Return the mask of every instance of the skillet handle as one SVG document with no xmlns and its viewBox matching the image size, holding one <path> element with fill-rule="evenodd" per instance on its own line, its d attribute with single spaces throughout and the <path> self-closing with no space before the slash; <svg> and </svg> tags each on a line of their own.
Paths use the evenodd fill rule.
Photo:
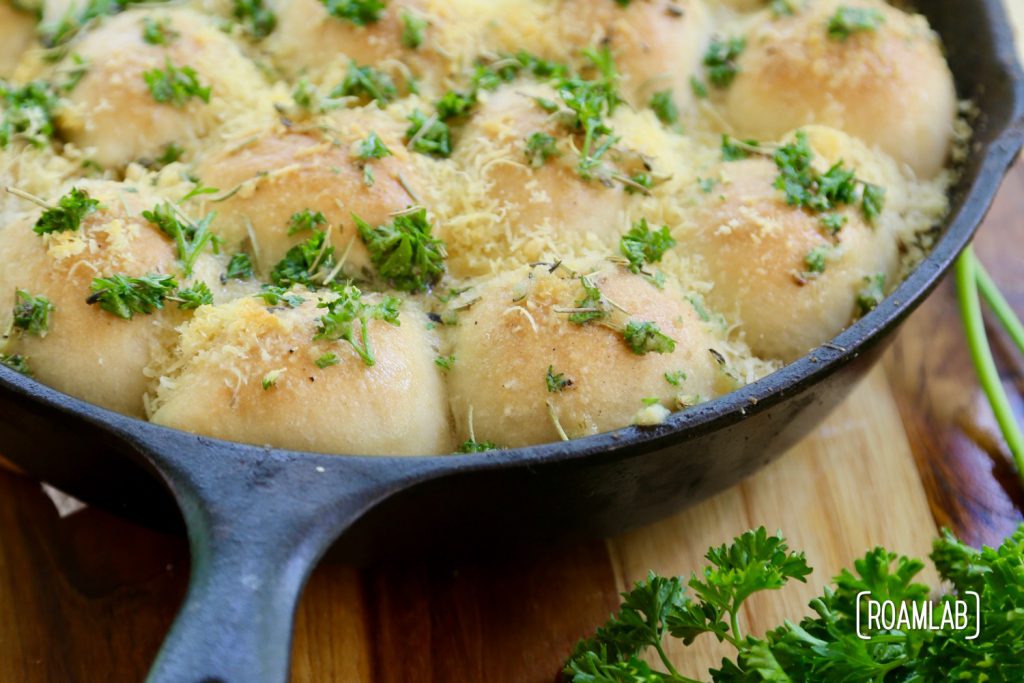
<svg viewBox="0 0 1024 683">
<path fill-rule="evenodd" d="M 139 449 L 159 471 L 175 494 L 188 527 L 193 571 L 186 600 L 146 680 L 150 683 L 284 683 L 289 679 L 293 621 L 296 606 L 308 576 L 328 547 L 366 511 L 395 492 L 425 478 L 431 468 L 414 462 L 310 456 L 241 448 L 228 444 L 208 442 L 196 452 L 196 437 L 181 436 L 183 451 L 166 442 L 153 449 L 139 443 Z"/>
</svg>

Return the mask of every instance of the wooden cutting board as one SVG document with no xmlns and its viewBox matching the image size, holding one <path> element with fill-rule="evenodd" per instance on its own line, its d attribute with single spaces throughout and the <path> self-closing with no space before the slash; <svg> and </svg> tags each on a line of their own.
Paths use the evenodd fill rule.
<svg viewBox="0 0 1024 683">
<path fill-rule="evenodd" d="M 1016 477 L 970 365 L 950 281 L 945 283 L 906 325 L 885 360 L 827 422 L 780 461 L 750 480 L 687 512 L 607 542 L 575 543 L 463 560 L 418 561 L 361 571 L 338 565 L 321 566 L 314 575 L 298 612 L 293 680 L 365 683 L 550 683 L 576 640 L 590 633 L 617 604 L 617 593 L 651 570 L 684 575 L 701 567 L 704 550 L 758 524 L 783 531 L 816 569 L 809 582 L 752 601 L 744 619 L 755 634 L 787 617 L 796 619 L 830 576 L 877 543 L 906 554 L 926 555 L 938 526 L 949 526 L 971 543 L 996 543 L 1022 521 L 1024 489 Z M 180 539 L 165 537 L 90 508 L 62 517 L 36 482 L 0 471 L 0 680 L 29 683 L 134 682 L 142 679 L 183 596 L 188 574 L 187 548 Z M 1024 166 L 1018 167 L 1007 180 L 979 239 L 978 252 L 1020 315 L 1024 312 Z M 998 332 L 994 344 L 1020 419 L 1024 421 L 1024 360 Z M 683 673 L 699 677 L 722 654 L 705 641 L 693 649 L 671 648 L 670 654 Z"/>
</svg>

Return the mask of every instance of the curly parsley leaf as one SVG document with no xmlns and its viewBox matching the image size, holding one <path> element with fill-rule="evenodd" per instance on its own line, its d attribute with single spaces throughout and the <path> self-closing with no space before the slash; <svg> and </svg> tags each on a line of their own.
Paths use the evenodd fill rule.
<svg viewBox="0 0 1024 683">
<path fill-rule="evenodd" d="M 672 89 L 669 89 L 656 92 L 652 95 L 649 105 L 652 110 L 660 121 L 667 126 L 675 125 L 679 120 L 680 115 L 678 107 L 675 102 Z"/>
<path fill-rule="evenodd" d="M 101 309 L 125 320 L 131 320 L 135 314 L 150 314 L 164 307 L 165 300 L 174 293 L 177 283 L 173 276 L 160 274 L 151 274 L 140 277 L 132 277 L 120 274 L 104 278 L 94 278 L 91 287 L 91 294 L 86 301 L 90 305 L 98 304 Z"/>
<path fill-rule="evenodd" d="M 326 232 L 314 230 L 314 234 L 308 239 L 290 249 L 282 260 L 271 270 L 270 279 L 275 286 L 287 288 L 299 283 L 313 289 L 320 285 L 334 266 L 334 247 L 330 246 L 330 241 Z"/>
<path fill-rule="evenodd" d="M 31 376 L 32 374 L 26 357 L 19 354 L 12 354 L 0 353 L 0 364 L 14 371 L 27 376 Z"/>
<path fill-rule="evenodd" d="M 68 193 L 59 199 L 57 205 L 44 211 L 33 227 L 34 232 L 39 235 L 57 232 L 76 231 L 81 227 L 82 220 L 100 208 L 100 202 L 90 197 L 86 191 L 73 187 Z"/>
<path fill-rule="evenodd" d="M 336 298 L 318 304 L 327 311 L 318 320 L 318 325 L 314 341 L 345 341 L 352 347 L 368 367 L 376 365 L 369 332 L 370 321 L 379 320 L 395 326 L 399 325 L 399 311 L 401 303 L 396 297 L 387 296 L 378 304 L 369 304 L 363 301 L 361 291 L 353 285 L 348 285 L 338 289 Z"/>
<path fill-rule="evenodd" d="M 349 21 L 358 26 L 366 26 L 378 22 L 386 6 L 384 0 L 320 0 L 328 14 L 338 19 Z"/>
<path fill-rule="evenodd" d="M 662 354 L 674 352 L 676 345 L 675 341 L 663 333 L 655 323 L 651 322 L 630 320 L 627 324 L 623 332 L 624 339 L 632 351 L 638 355 L 645 355 L 652 352 Z"/>
<path fill-rule="evenodd" d="M 154 100 L 159 103 L 172 105 L 176 107 L 184 107 L 192 98 L 197 98 L 205 103 L 209 103 L 212 91 L 211 87 L 201 85 L 198 73 L 190 66 L 177 67 L 167 58 L 164 69 L 154 68 L 143 73 L 143 78 Z"/>
<path fill-rule="evenodd" d="M 193 310 L 205 305 L 212 305 L 214 302 L 213 294 L 207 285 L 203 282 L 199 282 L 188 288 L 180 289 L 173 297 L 181 310 Z"/>
<path fill-rule="evenodd" d="M 291 236 L 302 232 L 320 230 L 329 223 L 322 212 L 316 211 L 307 208 L 300 211 L 293 213 L 289 220 L 288 235 Z"/>
<path fill-rule="evenodd" d="M 171 202 L 163 202 L 151 210 L 143 211 L 142 216 L 153 225 L 175 241 L 178 257 L 184 276 L 189 277 L 192 273 L 196 262 L 199 256 L 208 245 L 217 253 L 221 239 L 212 232 L 211 225 L 216 214 L 210 213 L 196 224 L 182 215 Z"/>
<path fill-rule="evenodd" d="M 410 49 L 417 49 L 423 44 L 425 37 L 425 31 L 429 24 L 427 20 L 403 8 L 400 16 L 402 24 L 401 43 L 406 47 Z"/>
<path fill-rule="evenodd" d="M 250 256 L 246 253 L 242 252 L 238 252 L 231 257 L 223 277 L 225 281 L 230 279 L 245 280 L 251 280 L 254 276 L 254 265 Z"/>
<path fill-rule="evenodd" d="M 427 290 L 439 281 L 446 271 L 445 261 L 447 254 L 444 242 L 434 237 L 425 209 L 421 208 L 395 216 L 391 223 L 375 227 L 371 226 L 357 216 L 353 215 L 360 237 L 368 249 L 371 261 L 380 276 L 389 281 L 397 290 L 414 293 Z"/>
<path fill-rule="evenodd" d="M 620 252 L 629 260 L 629 270 L 635 274 L 642 273 L 645 265 L 659 262 L 667 251 L 676 245 L 676 241 L 671 237 L 668 227 L 664 226 L 659 230 L 651 230 L 645 218 L 633 224 L 632 228 L 620 240 Z"/>
<path fill-rule="evenodd" d="M 451 129 L 437 114 L 428 116 L 416 108 L 408 118 L 410 125 L 406 132 L 409 148 L 417 153 L 442 158 L 450 157 L 452 150 Z"/>
<path fill-rule="evenodd" d="M 852 35 L 862 32 L 871 32 L 877 30 L 885 21 L 884 15 L 878 10 L 874 8 L 860 8 L 841 5 L 829 19 L 827 25 L 827 34 L 830 39 L 838 41 L 845 41 Z"/>
<path fill-rule="evenodd" d="M 17 289 L 15 295 L 15 303 L 13 311 L 13 323 L 14 327 L 30 335 L 41 337 L 45 337 L 50 328 L 50 317 L 55 308 L 52 302 L 46 297 L 41 295 L 35 296 L 24 290 Z"/>
<path fill-rule="evenodd" d="M 344 79 L 330 94 L 329 98 L 352 97 L 357 97 L 367 101 L 376 101 L 382 104 L 386 104 L 395 100 L 398 95 L 398 90 L 392 78 L 386 73 L 371 66 L 359 66 L 353 59 L 349 64 L 348 70 Z"/>
<path fill-rule="evenodd" d="M 52 84 L 41 80 L 36 80 L 19 86 L 0 81 L 0 103 L 3 109 L 2 120 L 0 120 L 0 148 L 6 148 L 15 140 L 23 140 L 35 147 L 42 147 L 48 144 L 54 136 L 56 131 L 54 112 L 60 99 Z"/>
<path fill-rule="evenodd" d="M 726 88 L 731 84 L 739 72 L 737 61 L 746 46 L 746 39 L 734 37 L 724 40 L 717 38 L 712 39 L 703 59 L 703 63 L 707 70 L 709 81 L 718 88 Z"/>
<path fill-rule="evenodd" d="M 255 40 L 262 40 L 273 32 L 277 24 L 277 18 L 273 11 L 266 7 L 264 0 L 233 0 L 232 16 L 242 25 L 247 33 Z"/>
</svg>

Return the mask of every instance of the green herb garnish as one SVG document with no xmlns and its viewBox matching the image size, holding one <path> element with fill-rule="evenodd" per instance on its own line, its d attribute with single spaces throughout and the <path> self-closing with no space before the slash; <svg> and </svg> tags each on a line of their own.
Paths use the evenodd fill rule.
<svg viewBox="0 0 1024 683">
<path fill-rule="evenodd" d="M 399 309 L 402 302 L 394 297 L 386 296 L 379 304 L 367 304 L 362 301 L 362 292 L 352 284 L 339 289 L 337 298 L 319 304 L 319 308 L 323 308 L 328 311 L 318 319 L 318 326 L 315 341 L 335 341 L 342 340 L 348 342 L 368 367 L 376 364 L 369 335 L 369 325 L 372 320 L 380 320 L 396 326 L 399 325 Z"/>
<path fill-rule="evenodd" d="M 423 44 L 428 23 L 426 19 L 422 18 L 411 12 L 403 8 L 400 15 L 402 26 L 401 42 L 406 47 L 412 49 L 417 49 Z"/>
<path fill-rule="evenodd" d="M 198 257 L 207 246 L 211 246 L 215 254 L 219 247 L 220 239 L 212 231 L 210 226 L 216 214 L 210 213 L 196 224 L 183 216 L 171 202 L 165 202 L 141 214 L 144 218 L 174 240 L 177 248 L 178 256 L 184 276 L 189 277 L 192 273 Z"/>
<path fill-rule="evenodd" d="M 805 257 L 804 262 L 808 273 L 815 274 L 820 274 L 824 272 L 826 267 L 827 257 L 831 250 L 830 246 L 824 245 L 820 245 L 810 250 Z"/>
<path fill-rule="evenodd" d="M 14 371 L 27 376 L 31 376 L 32 374 L 26 357 L 19 354 L 12 354 L 0 353 L 0 364 Z"/>
<path fill-rule="evenodd" d="M 931 596 L 928 587 L 914 581 L 926 564 L 876 547 L 837 576 L 823 594 L 810 602 L 810 615 L 784 623 L 762 636 L 743 635 L 741 616 L 750 596 L 784 588 L 792 580 L 805 582 L 812 571 L 803 553 L 791 551 L 782 535 L 770 536 L 763 527 L 740 535 L 728 545 L 710 548 L 705 556 L 709 565 L 688 577 L 662 577 L 652 573 L 626 593 L 619 609 L 591 638 L 580 642 L 563 669 L 567 683 L 700 683 L 679 673 L 668 656 L 664 641 L 671 636 L 687 647 L 706 633 L 736 651 L 709 674 L 718 683 L 766 682 L 797 683 L 824 681 L 1012 681 L 1024 677 L 1024 665 L 1020 657 L 1024 641 L 1017 619 L 1024 607 L 1024 525 L 995 549 L 974 550 L 946 531 L 933 544 L 931 557 L 940 577 L 951 585 L 954 593 Z M 980 625 L 971 612 L 966 629 L 944 624 L 937 630 L 913 628 L 874 631 L 858 617 L 867 597 L 924 613 L 925 603 L 932 599 L 937 613 L 970 591 L 979 597 Z M 642 656 L 649 651 L 656 655 L 657 670 Z"/>
<path fill-rule="evenodd" d="M 201 85 L 198 74 L 194 69 L 188 66 L 178 67 L 172 64 L 168 58 L 165 63 L 165 69 L 156 68 L 143 73 L 143 78 L 151 94 L 156 101 L 163 104 L 170 104 L 177 107 L 183 107 L 193 98 L 197 98 L 205 103 L 209 103 L 212 89 Z"/>
<path fill-rule="evenodd" d="M 846 6 L 840 6 L 828 20 L 827 29 L 828 36 L 833 40 L 845 41 L 854 33 L 875 31 L 884 23 L 885 17 L 879 10 L 872 8 L 858 8 Z"/>
<path fill-rule="evenodd" d="M 224 275 L 225 280 L 233 279 L 242 280 L 249 280 L 253 278 L 254 274 L 254 266 L 251 258 L 247 253 L 239 252 L 232 256 L 229 262 Z"/>
<path fill-rule="evenodd" d="M 454 355 L 447 356 L 439 356 L 435 358 L 434 362 L 436 366 L 444 370 L 449 371 L 453 368 L 456 359 Z"/>
<path fill-rule="evenodd" d="M 480 442 L 470 439 L 461 444 L 458 451 L 461 454 L 473 454 L 486 452 L 500 450 L 500 447 L 489 441 Z"/>
<path fill-rule="evenodd" d="M 660 328 L 653 322 L 636 321 L 630 320 L 623 333 L 626 343 L 636 355 L 645 355 L 652 352 L 662 354 L 674 352 L 676 345 L 675 341 L 661 332 Z"/>
<path fill-rule="evenodd" d="M 886 277 L 884 273 L 864 277 L 864 285 L 857 295 L 856 302 L 858 308 L 861 315 L 865 315 L 876 308 L 882 301 L 886 295 L 884 290 Z"/>
<path fill-rule="evenodd" d="M 389 103 L 396 99 L 398 95 L 397 87 L 391 77 L 386 73 L 371 66 L 359 66 L 353 59 L 349 64 L 348 70 L 344 79 L 330 94 L 331 98 L 348 97 L 357 97 L 383 104 Z"/>
<path fill-rule="evenodd" d="M 2 119 L 0 123 L 0 148 L 7 148 L 13 140 L 21 139 L 36 147 L 42 147 L 48 144 L 56 132 L 54 112 L 59 99 L 51 84 L 37 79 L 22 86 L 16 86 L 0 81 L 0 102 L 3 106 Z"/>
<path fill-rule="evenodd" d="M 180 35 L 177 31 L 172 28 L 169 20 L 165 18 L 158 19 L 148 16 L 143 18 L 143 31 L 142 35 L 145 42 L 152 45 L 164 45 L 172 42 L 177 39 Z"/>
<path fill-rule="evenodd" d="M 719 88 L 726 88 L 732 83 L 739 71 L 737 59 L 746 47 L 746 39 L 733 37 L 726 40 L 721 40 L 717 38 L 713 38 L 703 59 L 703 63 L 707 69 L 708 77 L 711 83 Z"/>
<path fill-rule="evenodd" d="M 539 132 L 535 132 L 526 140 L 525 153 L 527 159 L 532 167 L 538 168 L 544 165 L 549 159 L 554 158 L 560 155 L 555 138 L 547 133 Z"/>
<path fill-rule="evenodd" d="M 315 365 L 320 369 L 325 369 L 329 367 L 337 365 L 341 362 L 338 356 L 334 353 L 326 353 L 314 361 Z"/>
<path fill-rule="evenodd" d="M 381 159 L 392 155 L 392 153 L 387 147 L 381 139 L 375 132 L 371 132 L 368 137 L 357 144 L 356 157 L 361 160 L 366 161 L 373 159 Z"/>
<path fill-rule="evenodd" d="M 291 236 L 301 232 L 315 230 L 320 230 L 322 226 L 326 226 L 328 222 L 324 214 L 319 211 L 313 211 L 307 208 L 292 214 L 289 220 L 288 235 Z"/>
<path fill-rule="evenodd" d="M 77 188 L 73 188 L 60 199 L 56 207 L 45 210 L 35 224 L 33 229 L 37 236 L 55 232 L 76 231 L 80 228 L 83 219 L 100 208 L 100 201 L 91 198 L 86 191 Z"/>
<path fill-rule="evenodd" d="M 629 260 L 629 270 L 635 274 L 641 273 L 645 265 L 659 262 L 667 251 L 676 245 L 676 241 L 671 237 L 668 227 L 664 226 L 659 230 L 651 230 L 645 218 L 633 224 L 632 229 L 620 239 L 620 252 Z"/>
<path fill-rule="evenodd" d="M 549 366 L 546 373 L 545 380 L 546 389 L 550 393 L 560 393 L 573 385 L 573 381 L 569 379 L 562 373 L 555 373 L 553 366 Z"/>
<path fill-rule="evenodd" d="M 273 32 L 277 24 L 277 16 L 265 5 L 264 0 L 233 0 L 233 6 L 232 15 L 245 29 L 248 34 L 255 40 L 262 40 Z"/>
<path fill-rule="evenodd" d="M 679 387 L 687 378 L 687 374 L 683 371 L 664 372 L 664 379 L 672 386 Z"/>
<path fill-rule="evenodd" d="M 214 302 L 213 294 L 205 282 L 197 282 L 196 284 L 188 288 L 178 290 L 176 294 L 172 298 L 179 303 L 178 305 L 181 310 L 193 310 L 205 305 L 212 305 Z"/>
<path fill-rule="evenodd" d="M 160 274 L 151 274 L 141 277 L 132 277 L 121 274 L 117 274 L 106 278 L 94 278 L 91 287 L 91 295 L 86 299 L 87 305 L 99 304 L 101 309 L 125 320 L 131 320 L 135 314 L 150 314 L 163 308 L 165 301 L 175 291 L 177 284 L 173 276 Z"/>
<path fill-rule="evenodd" d="M 372 227 L 357 216 L 353 215 L 360 237 L 368 249 L 371 260 L 379 275 L 401 291 L 412 292 L 426 291 L 446 273 L 445 259 L 447 255 L 444 243 L 433 236 L 425 209 L 420 208 L 395 216 L 391 224 Z"/>
<path fill-rule="evenodd" d="M 450 157 L 452 150 L 451 131 L 448 125 L 441 120 L 438 115 L 427 116 L 417 109 L 409 116 L 410 126 L 406 132 L 409 148 L 418 153 L 430 156 L 445 158 Z"/>
<path fill-rule="evenodd" d="M 272 270 L 270 276 L 271 281 L 275 286 L 287 288 L 295 284 L 302 284 L 312 289 L 318 286 L 334 266 L 334 250 L 326 233 L 315 229 L 313 236 L 305 241 L 291 248 L 286 255 Z"/>
<path fill-rule="evenodd" d="M 50 317 L 55 308 L 51 301 L 45 295 L 34 296 L 25 290 L 17 289 L 15 296 L 15 303 L 13 311 L 13 326 L 30 335 L 41 337 L 45 337 L 49 330 L 50 322 Z"/>
<path fill-rule="evenodd" d="M 320 0 L 329 14 L 338 19 L 347 20 L 358 26 L 365 26 L 378 22 L 386 6 L 384 0 Z"/>
<path fill-rule="evenodd" d="M 669 126 L 676 124 L 679 119 L 679 111 L 674 99 L 672 89 L 655 92 L 650 101 L 649 106 L 662 123 Z"/>
</svg>

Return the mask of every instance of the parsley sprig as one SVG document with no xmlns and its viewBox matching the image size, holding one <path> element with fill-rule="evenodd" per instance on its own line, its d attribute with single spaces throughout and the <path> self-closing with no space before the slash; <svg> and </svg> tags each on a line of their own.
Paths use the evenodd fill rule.
<svg viewBox="0 0 1024 683">
<path fill-rule="evenodd" d="M 150 314 L 164 308 L 165 301 L 176 291 L 177 283 L 173 276 L 161 274 L 150 274 L 140 277 L 132 277 L 121 274 L 116 274 L 109 277 L 94 278 L 91 287 L 91 294 L 86 301 L 90 305 L 98 304 L 101 309 L 125 320 L 131 320 L 135 314 Z"/>
<path fill-rule="evenodd" d="M 314 341 L 345 341 L 352 347 L 368 367 L 373 367 L 376 363 L 369 332 L 369 325 L 372 320 L 380 320 L 398 327 L 401 301 L 395 297 L 387 296 L 378 304 L 369 304 L 362 300 L 362 293 L 355 285 L 347 285 L 337 290 L 337 297 L 318 305 L 327 311 L 318 320 L 318 325 Z"/>
<path fill-rule="evenodd" d="M 885 17 L 880 11 L 874 8 L 861 8 L 846 6 L 840 6 L 828 20 L 827 33 L 830 39 L 838 41 L 846 41 L 852 34 L 875 31 L 884 23 Z"/>
<path fill-rule="evenodd" d="M 54 136 L 56 131 L 54 112 L 60 99 L 52 84 L 46 81 L 35 80 L 18 87 L 0 80 L 0 101 L 3 111 L 0 123 L 0 149 L 6 148 L 15 140 L 23 140 L 35 147 L 42 147 L 48 144 Z"/>
<path fill-rule="evenodd" d="M 77 231 L 80 227 L 83 219 L 96 211 L 100 208 L 100 202 L 90 197 L 86 191 L 78 188 L 72 188 L 68 193 L 59 199 L 57 205 L 44 211 L 33 227 L 34 232 L 38 235 L 42 235 L 56 232 Z"/>
<path fill-rule="evenodd" d="M 212 90 L 211 86 L 204 86 L 200 83 L 198 73 L 190 66 L 176 67 L 168 58 L 163 69 L 157 68 L 149 70 L 143 73 L 143 78 L 154 100 L 159 103 L 172 105 L 176 107 L 184 107 L 192 98 L 197 98 L 205 103 L 209 103 Z"/>
<path fill-rule="evenodd" d="M 625 234 L 620 240 L 620 251 L 628 261 L 628 269 L 635 274 L 643 273 L 645 265 L 659 262 L 667 251 L 676 245 L 676 241 L 671 237 L 668 227 L 664 226 L 659 230 L 652 230 L 645 218 L 634 223 L 630 231 Z"/>
<path fill-rule="evenodd" d="M 183 275 L 187 278 L 192 274 L 196 262 L 199 256 L 207 246 L 211 246 L 215 254 L 219 250 L 220 238 L 213 233 L 211 226 L 216 214 L 210 213 L 198 222 L 193 222 L 186 218 L 171 202 L 164 202 L 142 213 L 144 218 L 175 241 Z"/>
<path fill-rule="evenodd" d="M 713 85 L 719 88 L 726 88 L 732 83 L 739 72 L 738 59 L 746 47 L 745 39 L 737 37 L 722 39 L 715 37 L 711 42 L 703 58 L 703 63 L 707 70 L 708 78 Z"/>
<path fill-rule="evenodd" d="M 373 227 L 357 216 L 353 215 L 360 237 L 368 249 L 371 261 L 381 277 L 387 280 L 398 290 L 408 292 L 425 291 L 438 282 L 446 271 L 445 261 L 447 254 L 444 242 L 434 237 L 425 208 L 418 208 L 395 216 L 392 223 Z"/>
<path fill-rule="evenodd" d="M 288 288 L 296 284 L 301 284 L 313 289 L 324 284 L 327 277 L 335 266 L 334 249 L 326 232 L 314 229 L 313 235 L 303 242 L 291 248 L 271 272 L 270 279 L 275 286 Z"/>
<path fill-rule="evenodd" d="M 15 303 L 13 311 L 13 323 L 14 327 L 32 336 L 45 337 L 49 330 L 50 324 L 50 317 L 55 308 L 52 302 L 46 297 L 42 295 L 33 295 L 27 291 L 17 288 L 15 295 Z"/>
<path fill-rule="evenodd" d="M 358 26 L 365 26 L 378 22 L 386 6 L 384 0 L 320 0 L 328 14 L 338 19 L 349 21 Z"/>
<path fill-rule="evenodd" d="M 856 610 L 866 591 L 872 599 L 911 603 L 919 608 L 929 597 L 929 588 L 915 581 L 925 563 L 877 547 L 834 578 L 834 584 L 810 603 L 811 614 L 798 622 L 788 621 L 761 637 L 743 634 L 739 613 L 751 595 L 783 588 L 791 580 L 804 582 L 811 571 L 803 554 L 791 551 L 782 537 L 769 535 L 762 526 L 706 553 L 709 565 L 688 579 L 651 574 L 623 596 L 621 607 L 591 638 L 580 642 L 564 667 L 565 678 L 572 683 L 699 683 L 679 673 L 667 655 L 665 640 L 670 636 L 688 646 L 705 633 L 730 645 L 737 653 L 709 673 L 716 683 L 860 681 L 1020 680 L 1024 675 L 1024 639 L 1018 623 L 1024 607 L 1024 525 L 997 549 L 968 547 L 946 532 L 934 542 L 931 557 L 940 575 L 958 594 L 975 590 L 980 596 L 982 627 L 978 640 L 967 640 L 974 630 L 974 614 L 969 629 L 867 631 L 868 640 L 858 638 Z M 665 671 L 652 667 L 640 657 L 652 649 Z M 936 598 L 941 605 L 954 599 L 954 594 Z"/>
<path fill-rule="evenodd" d="M 277 24 L 277 18 L 273 11 L 266 7 L 264 0 L 233 0 L 232 16 L 242 25 L 247 33 L 255 40 L 262 40 L 273 32 Z"/>
</svg>

